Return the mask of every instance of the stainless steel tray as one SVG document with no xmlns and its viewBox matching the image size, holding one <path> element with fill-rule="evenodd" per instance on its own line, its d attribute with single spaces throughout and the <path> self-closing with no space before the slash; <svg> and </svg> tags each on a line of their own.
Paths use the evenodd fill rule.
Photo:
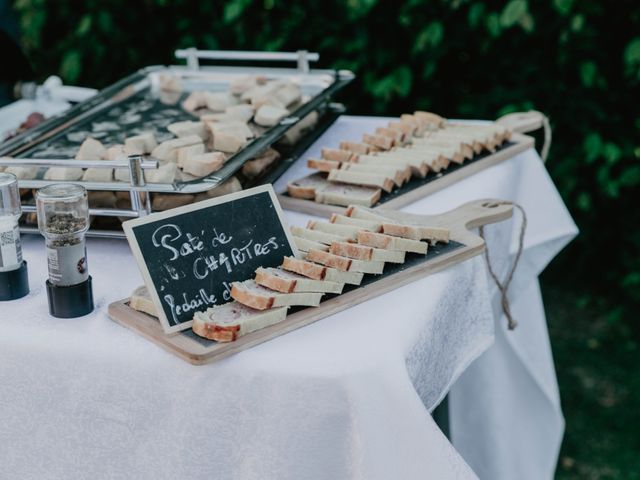
<svg viewBox="0 0 640 480">
<path fill-rule="evenodd" d="M 106 144 L 123 143 L 125 137 L 152 129 L 160 142 L 173 137 L 166 129 L 167 124 L 177 121 L 198 118 L 180 108 L 179 103 L 189 92 L 197 90 L 225 91 L 233 78 L 245 75 L 263 75 L 270 79 L 287 78 L 300 85 L 303 95 L 309 98 L 276 125 L 267 129 L 228 160 L 222 169 L 208 176 L 196 179 L 163 184 L 145 182 L 143 173 L 137 177 L 131 174 L 132 182 L 74 182 L 85 186 L 88 190 L 109 191 L 136 191 L 192 194 L 206 191 L 216 187 L 235 173 L 248 160 L 253 158 L 280 139 L 295 125 L 309 113 L 325 108 L 335 93 L 353 80 L 354 76 L 350 71 L 310 70 L 307 61 L 317 59 L 317 54 L 277 52 L 212 52 L 189 49 L 175 52 L 178 58 L 187 58 L 188 66 L 153 66 L 144 68 L 112 85 L 61 115 L 44 122 L 36 128 L 0 145 L 0 156 L 11 156 L 14 160 L 0 159 L 0 165 L 26 165 L 50 166 L 59 165 L 61 159 L 72 159 L 83 140 L 90 135 Z M 199 58 L 231 60 L 276 61 L 296 60 L 298 68 L 271 68 L 251 66 L 199 66 Z M 160 75 L 168 73 L 180 79 L 183 92 L 173 99 L 175 104 L 167 104 L 159 87 Z M 38 188 L 54 182 L 42 179 L 45 170 L 41 168 L 36 179 L 20 180 L 20 187 L 28 189 Z M 74 160 L 73 167 L 89 166 L 86 162 Z M 145 155 L 142 160 L 156 160 Z"/>
</svg>

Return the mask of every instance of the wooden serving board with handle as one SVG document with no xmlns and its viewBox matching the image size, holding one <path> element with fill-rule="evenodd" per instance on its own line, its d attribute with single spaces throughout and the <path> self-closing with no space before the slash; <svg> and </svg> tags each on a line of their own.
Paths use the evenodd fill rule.
<svg viewBox="0 0 640 480">
<path fill-rule="evenodd" d="M 199 337 L 189 329 L 173 335 L 165 334 L 157 318 L 135 310 L 128 306 L 128 298 L 110 304 L 108 311 L 111 318 L 116 322 L 138 333 L 164 349 L 195 365 L 205 364 L 218 360 L 294 330 L 404 285 L 482 253 L 485 247 L 483 239 L 469 230 L 484 225 L 498 222 L 512 217 L 512 207 L 511 203 L 490 199 L 472 201 L 446 213 L 435 215 L 418 215 L 389 210 L 377 209 L 376 214 L 385 216 L 396 222 L 449 229 L 451 239 L 448 244 L 439 244 L 430 248 L 426 255 L 408 254 L 405 264 L 386 264 L 383 275 L 366 275 L 361 286 L 346 286 L 342 294 L 325 296 L 319 307 L 310 307 L 291 310 L 284 321 L 241 337 L 236 341 L 228 343 L 219 343 Z"/>
<path fill-rule="evenodd" d="M 532 137 L 518 133 L 513 133 L 510 141 L 498 148 L 494 153 L 484 152 L 459 165 L 453 163 L 444 171 L 438 174 L 430 172 L 425 179 L 413 178 L 406 184 L 389 193 L 383 192 L 380 201 L 372 208 L 379 209 L 401 208 L 472 175 L 511 158 L 533 147 L 535 143 Z M 279 201 L 284 209 L 321 217 L 328 217 L 342 208 L 338 206 L 318 203 L 312 200 L 295 198 L 290 196 L 285 192 L 280 192 L 278 196 Z"/>
</svg>

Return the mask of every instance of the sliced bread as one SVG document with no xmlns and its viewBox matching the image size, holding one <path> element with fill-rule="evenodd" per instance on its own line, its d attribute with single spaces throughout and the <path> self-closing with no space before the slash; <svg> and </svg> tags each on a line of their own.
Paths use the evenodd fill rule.
<svg viewBox="0 0 640 480">
<path fill-rule="evenodd" d="M 255 282 L 269 289 L 284 293 L 303 292 L 341 293 L 343 288 L 344 284 L 325 280 L 317 280 L 308 278 L 302 275 L 279 268 L 261 268 L 256 269 Z"/>
<path fill-rule="evenodd" d="M 374 261 L 396 263 L 403 263 L 405 259 L 405 251 L 380 249 L 363 245 L 344 242 L 334 242 L 331 246 L 329 252 L 334 254 L 343 256 L 354 259 L 368 261 Z"/>
<path fill-rule="evenodd" d="M 148 290 L 146 286 L 138 286 L 132 293 L 129 300 L 129 306 L 135 310 L 143 312 L 155 317 L 159 316 L 157 310 L 149 294 Z"/>
<path fill-rule="evenodd" d="M 353 155 L 352 151 L 338 149 L 328 148 L 322 148 L 321 153 L 322 159 L 329 160 L 341 162 L 349 162 Z"/>
<path fill-rule="evenodd" d="M 287 192 L 291 197 L 305 199 L 315 199 L 318 193 L 329 186 L 330 182 L 326 179 L 326 174 L 320 172 L 288 183 L 287 188 Z"/>
<path fill-rule="evenodd" d="M 382 249 L 396 250 L 422 254 L 427 254 L 428 244 L 425 242 L 387 235 L 385 234 L 364 231 L 360 231 L 357 236 L 358 243 L 364 245 Z"/>
<path fill-rule="evenodd" d="M 340 169 L 344 170 L 383 175 L 393 180 L 395 185 L 398 187 L 410 178 L 411 174 L 410 168 L 402 166 L 384 165 L 369 165 L 353 162 L 349 162 L 338 165 Z"/>
<path fill-rule="evenodd" d="M 309 229 L 301 227 L 294 226 L 289 229 L 295 237 L 303 238 L 309 240 L 327 245 L 331 245 L 332 242 L 341 241 L 347 242 L 350 241 L 350 237 L 314 230 Z"/>
<path fill-rule="evenodd" d="M 365 273 L 376 274 L 382 274 L 384 267 L 384 262 L 376 261 L 368 261 L 353 259 L 330 253 L 314 250 L 310 250 L 307 254 L 306 259 L 310 261 L 322 264 L 340 271 Z"/>
<path fill-rule="evenodd" d="M 322 159 L 307 159 L 307 167 L 318 170 L 322 172 L 329 172 L 334 169 L 341 168 L 341 161 Z"/>
<path fill-rule="evenodd" d="M 379 188 L 328 182 L 327 187 L 316 189 L 315 193 L 315 201 L 319 203 L 343 206 L 347 206 L 351 204 L 355 204 L 369 207 L 374 205 L 380 200 L 381 194 L 381 189 Z"/>
<path fill-rule="evenodd" d="M 193 332 L 202 337 L 220 342 L 228 342 L 235 341 L 238 337 L 283 321 L 286 317 L 287 307 L 272 308 L 264 311 L 254 309 L 237 302 L 231 302 L 208 309 L 206 312 L 199 312 L 194 315 L 192 326 Z"/>
<path fill-rule="evenodd" d="M 416 226 L 412 225 L 405 225 L 393 223 L 382 223 L 382 233 L 393 236 L 416 240 L 422 240 L 427 239 L 435 242 L 439 241 L 444 243 L 448 243 L 450 238 L 450 231 L 444 228 Z"/>
<path fill-rule="evenodd" d="M 328 245 L 304 238 L 294 236 L 293 238 L 295 244 L 297 248 L 300 252 L 307 252 L 311 249 L 314 249 L 328 251 L 329 249 Z"/>
<path fill-rule="evenodd" d="M 357 233 L 363 229 L 357 226 L 349 225 L 341 225 L 337 224 L 311 220 L 307 223 L 307 228 L 311 230 L 315 230 L 336 235 L 342 236 L 354 241 L 357 239 Z"/>
<path fill-rule="evenodd" d="M 308 261 L 290 257 L 285 257 L 282 266 L 283 269 L 291 272 L 297 273 L 311 279 L 331 281 L 331 282 L 344 283 L 356 285 L 360 285 L 363 277 L 363 273 L 353 272 L 344 272 Z"/>
<path fill-rule="evenodd" d="M 282 293 L 266 288 L 252 280 L 247 280 L 243 282 L 232 282 L 231 297 L 238 302 L 246 306 L 259 310 L 264 310 L 277 307 L 292 306 L 318 306 L 322 297 L 322 293 L 314 293 L 310 292 L 298 293 Z"/>
<path fill-rule="evenodd" d="M 386 136 L 379 135 L 375 135 L 363 134 L 363 143 L 376 147 L 382 150 L 388 150 L 393 147 L 395 143 L 393 139 Z"/>
<path fill-rule="evenodd" d="M 386 176 L 379 174 L 335 169 L 329 172 L 328 179 L 331 181 L 335 181 L 355 185 L 360 185 L 370 187 L 376 187 L 381 188 L 387 192 L 391 192 L 394 186 L 394 181 Z"/>
<path fill-rule="evenodd" d="M 330 218 L 330 222 L 334 224 L 341 225 L 349 225 L 358 227 L 362 230 L 366 230 L 376 232 L 382 232 L 382 226 L 379 221 L 364 219 L 356 218 L 348 216 L 337 214 L 333 214 Z"/>
<path fill-rule="evenodd" d="M 368 154 L 370 151 L 370 147 L 365 144 L 347 141 L 342 141 L 339 146 L 341 150 L 346 150 L 358 155 L 364 154 Z"/>
</svg>

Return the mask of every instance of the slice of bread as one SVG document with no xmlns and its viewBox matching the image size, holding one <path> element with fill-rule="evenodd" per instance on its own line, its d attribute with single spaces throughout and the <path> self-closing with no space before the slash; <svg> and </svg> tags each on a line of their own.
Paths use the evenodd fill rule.
<svg viewBox="0 0 640 480">
<path fill-rule="evenodd" d="M 300 252 L 307 252 L 311 249 L 315 249 L 319 250 L 328 251 L 329 249 L 328 245 L 311 240 L 299 237 L 296 237 L 294 234 L 293 239 L 295 244 L 297 248 Z"/>
<path fill-rule="evenodd" d="M 311 249 L 307 254 L 305 258 L 306 260 L 339 270 L 340 271 L 349 271 L 352 263 L 351 259 L 315 249 Z"/>
<path fill-rule="evenodd" d="M 313 230 L 301 227 L 294 226 L 289 229 L 295 237 L 304 238 L 316 242 L 327 245 L 331 245 L 332 242 L 338 241 L 342 241 L 346 242 L 350 241 L 350 237 L 328 233 L 316 230 Z"/>
<path fill-rule="evenodd" d="M 298 259 L 294 257 L 284 257 L 282 267 L 285 270 L 296 273 L 315 280 L 324 280 L 327 272 L 327 267 L 307 261 Z"/>
<path fill-rule="evenodd" d="M 391 192 L 394 186 L 394 181 L 384 175 L 336 169 L 329 172 L 328 179 L 331 181 L 336 181 L 349 184 L 381 188 L 387 192 Z"/>
<path fill-rule="evenodd" d="M 343 162 L 348 162 L 353 157 L 353 153 L 347 150 L 336 149 L 330 148 L 322 148 L 321 153 L 322 159 Z"/>
<path fill-rule="evenodd" d="M 342 206 L 347 206 L 351 204 L 361 205 L 369 207 L 374 205 L 380 200 L 381 192 L 380 188 L 343 184 L 345 183 L 332 183 L 321 189 L 316 191 L 315 201 L 319 203 Z"/>
<path fill-rule="evenodd" d="M 362 281 L 363 277 L 363 273 L 350 271 L 346 272 L 340 271 L 336 269 L 327 267 L 326 275 L 325 279 L 329 281 L 354 285 L 360 285 Z"/>
<path fill-rule="evenodd" d="M 282 266 L 284 270 L 300 274 L 308 278 L 319 280 L 325 280 L 333 282 L 357 285 L 361 283 L 363 277 L 363 273 L 351 272 L 344 272 L 304 260 L 291 257 L 285 257 Z"/>
<path fill-rule="evenodd" d="M 411 125 L 414 129 L 414 133 L 413 136 L 418 138 L 422 137 L 427 129 L 427 124 L 424 122 L 420 122 L 414 115 L 408 114 L 402 114 L 400 118 L 400 122 Z"/>
<path fill-rule="evenodd" d="M 246 306 L 259 310 L 264 310 L 277 307 L 290 306 L 318 306 L 322 297 L 322 293 L 313 293 L 309 292 L 299 293 L 281 293 L 264 287 L 256 283 L 255 280 L 247 280 L 243 282 L 232 282 L 231 297 L 238 302 Z"/>
<path fill-rule="evenodd" d="M 382 249 L 395 250 L 423 254 L 427 254 L 428 243 L 420 241 L 391 236 L 385 234 L 363 231 L 362 231 L 357 234 L 358 243 L 364 245 Z"/>
<path fill-rule="evenodd" d="M 427 143 L 428 139 L 420 139 L 412 144 L 412 150 L 421 153 L 436 153 L 442 155 L 450 160 L 460 164 L 464 161 L 464 157 L 461 151 L 461 147 L 439 146 L 432 143 Z"/>
<path fill-rule="evenodd" d="M 315 199 L 318 193 L 328 187 L 330 183 L 326 178 L 326 174 L 318 172 L 314 174 L 288 183 L 287 188 L 287 192 L 291 197 L 305 199 Z"/>
<path fill-rule="evenodd" d="M 365 144 L 347 141 L 342 141 L 339 146 L 341 150 L 346 150 L 351 152 L 357 155 L 364 154 L 368 154 L 370 151 L 370 147 Z"/>
<path fill-rule="evenodd" d="M 373 211 L 353 205 L 350 205 L 345 212 L 346 216 L 357 219 L 361 219 L 375 221 L 379 223 L 388 223 L 390 219 Z"/>
<path fill-rule="evenodd" d="M 310 279 L 302 275 L 284 270 L 280 268 L 261 268 L 256 269 L 255 282 L 265 287 L 282 293 L 305 292 L 311 292 L 332 293 L 341 294 L 344 284 L 330 281 Z"/>
<path fill-rule="evenodd" d="M 363 143 L 376 147 L 382 150 L 388 150 L 393 147 L 395 143 L 393 139 L 386 136 L 379 135 L 375 135 L 363 134 Z"/>
<path fill-rule="evenodd" d="M 156 308 L 149 294 L 148 290 L 146 286 L 138 286 L 132 293 L 129 300 L 129 306 L 135 310 L 143 312 L 155 317 L 158 317 L 158 313 Z"/>
<path fill-rule="evenodd" d="M 329 252 L 335 254 L 358 260 L 397 263 L 404 263 L 405 259 L 405 252 L 401 251 L 380 249 L 358 244 L 343 242 L 334 242 L 331 246 Z"/>
<path fill-rule="evenodd" d="M 354 272 L 376 274 L 382 274 L 384 267 L 384 262 L 374 261 L 366 261 L 347 258 L 342 256 L 316 250 L 310 250 L 307 254 L 306 259 L 310 261 L 331 267 L 344 272 Z"/>
<path fill-rule="evenodd" d="M 355 242 L 357 238 L 357 233 L 362 230 L 361 227 L 350 225 L 341 225 L 337 224 L 311 220 L 307 223 L 307 228 L 311 230 L 315 230 L 340 236 L 345 237 Z"/>
<path fill-rule="evenodd" d="M 321 159 L 307 159 L 307 167 L 318 170 L 322 172 L 329 172 L 334 169 L 341 168 L 341 163 L 340 161 Z"/>
<path fill-rule="evenodd" d="M 448 243 L 450 238 L 450 232 L 448 229 L 433 227 L 426 227 L 410 225 L 405 225 L 393 223 L 382 223 L 382 233 L 393 236 L 416 240 L 422 240 L 427 239 L 435 242 L 439 241 L 444 243 Z"/>
<path fill-rule="evenodd" d="M 401 148 L 385 153 L 385 158 L 390 159 L 394 159 L 412 162 L 412 166 L 416 164 L 423 165 L 426 171 L 431 170 L 437 172 L 448 166 L 450 162 L 450 160 L 439 152 L 433 152 L 421 151 L 418 149 L 411 147 L 407 147 L 405 148 Z"/>
<path fill-rule="evenodd" d="M 406 135 L 402 131 L 394 129 L 383 127 L 378 127 L 375 131 L 376 135 L 386 136 L 392 139 L 395 145 L 400 145 L 404 144 L 406 139 Z"/>
<path fill-rule="evenodd" d="M 395 166 L 400 165 L 405 168 L 409 167 L 413 175 L 420 178 L 425 178 L 429 170 L 428 165 L 424 162 L 422 158 L 418 158 L 414 155 L 402 155 L 402 153 L 410 149 L 405 149 L 403 148 L 381 153 L 377 155 L 368 155 L 359 157 L 357 163 L 368 165 L 380 165 L 384 166 L 389 165 Z"/>
<path fill-rule="evenodd" d="M 373 220 L 363 219 L 337 214 L 333 214 L 330 218 L 330 222 L 334 224 L 343 225 L 349 225 L 358 227 L 362 230 L 366 230 L 376 232 L 382 232 L 382 227 L 381 222 Z"/>
<path fill-rule="evenodd" d="M 411 139 L 414 136 L 415 130 L 414 126 L 408 123 L 403 123 L 399 121 L 393 121 L 388 123 L 388 128 L 402 132 L 405 136 L 407 141 Z"/>
<path fill-rule="evenodd" d="M 421 111 L 415 111 L 414 114 L 415 117 L 426 121 L 437 126 L 439 128 L 444 128 L 447 124 L 446 120 L 442 117 L 438 115 L 431 112 Z"/>
<path fill-rule="evenodd" d="M 343 163 L 338 167 L 343 170 L 353 171 L 365 173 L 372 173 L 380 175 L 384 175 L 388 178 L 392 179 L 397 187 L 401 186 L 404 182 L 408 180 L 407 171 L 410 179 L 411 169 L 403 166 L 369 165 L 353 162 L 349 162 L 347 163 Z"/>
<path fill-rule="evenodd" d="M 239 337 L 282 321 L 286 318 L 287 307 L 272 308 L 268 310 L 262 311 L 251 308 L 236 302 L 230 302 L 209 309 L 205 312 L 199 312 L 194 315 L 192 326 L 193 332 L 202 337 L 220 342 L 227 342 L 234 341 Z"/>
</svg>

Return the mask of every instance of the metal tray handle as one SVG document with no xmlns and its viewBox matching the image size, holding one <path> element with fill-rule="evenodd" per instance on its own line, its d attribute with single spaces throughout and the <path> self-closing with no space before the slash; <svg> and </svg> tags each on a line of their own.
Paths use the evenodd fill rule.
<svg viewBox="0 0 640 480">
<path fill-rule="evenodd" d="M 289 61 L 296 62 L 299 70 L 303 73 L 308 73 L 310 69 L 309 62 L 315 62 L 319 60 L 319 53 L 305 50 L 299 50 L 295 52 L 270 52 L 248 51 L 205 50 L 199 50 L 192 47 L 187 49 L 180 49 L 175 51 L 175 57 L 179 59 L 186 59 L 188 67 L 194 70 L 199 70 L 199 59 L 214 60 L 239 61 Z"/>
</svg>

